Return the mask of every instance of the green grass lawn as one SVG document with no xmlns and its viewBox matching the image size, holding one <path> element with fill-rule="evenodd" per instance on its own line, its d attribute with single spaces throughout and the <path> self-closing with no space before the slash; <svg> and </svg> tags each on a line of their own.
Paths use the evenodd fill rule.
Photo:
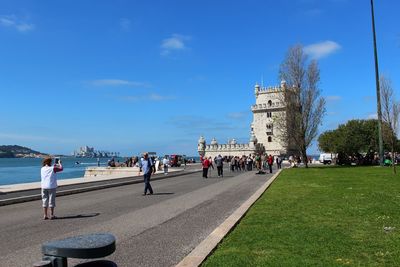
<svg viewBox="0 0 400 267">
<path fill-rule="evenodd" d="M 372 167 L 326 167 L 328 168 L 290 169 L 284 170 L 271 186 L 253 206 L 237 226 L 223 241 L 209 258 L 204 262 L 203 266 L 364 266 L 400 266 L 400 176 L 393 175 L 390 168 Z"/>
</svg>

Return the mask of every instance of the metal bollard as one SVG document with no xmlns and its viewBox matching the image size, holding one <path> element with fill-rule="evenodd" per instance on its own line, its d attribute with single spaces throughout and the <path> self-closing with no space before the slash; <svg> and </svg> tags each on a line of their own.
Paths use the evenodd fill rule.
<svg viewBox="0 0 400 267">
<path fill-rule="evenodd" d="M 68 263 L 67 258 L 63 257 L 59 257 L 53 256 L 44 255 L 43 257 L 43 261 L 50 261 L 51 267 L 67 267 L 68 265 Z"/>
<path fill-rule="evenodd" d="M 75 267 L 117 267 L 117 264 L 111 261 L 105 260 L 95 260 L 97 261 L 92 261 L 75 265 Z"/>
<path fill-rule="evenodd" d="M 33 266 L 34 267 L 52 267 L 51 261 L 47 260 L 42 260 L 42 261 L 34 263 Z"/>
</svg>

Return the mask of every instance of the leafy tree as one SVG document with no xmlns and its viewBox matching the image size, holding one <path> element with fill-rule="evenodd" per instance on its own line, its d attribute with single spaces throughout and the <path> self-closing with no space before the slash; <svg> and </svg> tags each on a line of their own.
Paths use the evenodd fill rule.
<svg viewBox="0 0 400 267">
<path fill-rule="evenodd" d="M 318 141 L 318 145 L 320 150 L 326 152 L 336 153 L 337 151 L 338 145 L 337 140 L 338 142 L 338 136 L 337 132 L 333 131 L 326 131 L 319 136 Z"/>
<path fill-rule="evenodd" d="M 339 125 L 337 129 L 325 132 L 320 135 L 318 139 L 318 145 L 321 150 L 326 152 L 339 153 L 339 162 L 344 163 L 349 163 L 349 158 L 357 159 L 360 164 L 373 164 L 375 152 L 379 150 L 378 143 L 377 120 L 371 120 L 350 120 L 345 124 Z M 391 130 L 385 122 L 382 126 L 385 132 Z M 390 147 L 387 142 L 384 142 L 384 147 L 386 150 Z"/>
</svg>

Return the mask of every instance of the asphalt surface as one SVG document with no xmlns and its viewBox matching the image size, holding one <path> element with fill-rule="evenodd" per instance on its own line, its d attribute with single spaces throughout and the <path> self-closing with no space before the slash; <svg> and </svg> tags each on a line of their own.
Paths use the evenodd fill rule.
<svg viewBox="0 0 400 267">
<path fill-rule="evenodd" d="M 128 184 L 141 183 L 143 182 L 143 176 L 133 176 L 131 177 L 125 177 L 99 181 L 89 181 L 85 183 L 66 185 L 59 186 L 57 189 L 57 196 L 67 195 L 72 194 L 85 192 L 97 190 L 107 188 L 128 185 Z M 0 206 L 1 206 L 41 199 L 41 189 L 37 188 L 37 189 L 22 190 L 13 192 L 0 192 Z M 166 176 L 162 173 L 151 176 L 153 180 L 166 179 L 177 176 L 184 175 L 189 172 L 197 172 L 201 171 L 199 165 L 188 165 L 184 170 L 180 171 L 170 172 L 168 176 Z"/>
<path fill-rule="evenodd" d="M 226 169 L 224 178 L 217 178 L 215 169 L 210 179 L 201 179 L 201 173 L 194 173 L 151 182 L 155 193 L 151 196 L 142 196 L 143 184 L 132 184 L 76 194 L 57 197 L 56 214 L 60 219 L 43 221 L 40 200 L 4 206 L 0 207 L 0 266 L 30 266 L 41 259 L 41 244 L 48 241 L 84 234 L 103 232 L 109 232 L 117 237 L 117 248 L 115 253 L 106 258 L 114 261 L 120 266 L 173 266 L 181 260 L 273 175 L 256 175 L 255 171 L 249 172 L 231 173 Z M 73 259 L 69 259 L 69 267 L 84 261 Z"/>
</svg>

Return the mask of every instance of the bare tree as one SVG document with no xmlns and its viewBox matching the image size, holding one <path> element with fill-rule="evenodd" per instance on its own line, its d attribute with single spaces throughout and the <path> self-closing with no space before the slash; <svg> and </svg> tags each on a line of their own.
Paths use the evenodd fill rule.
<svg viewBox="0 0 400 267">
<path fill-rule="evenodd" d="M 325 114 L 325 99 L 320 96 L 321 91 L 319 88 L 320 74 L 317 62 L 313 60 L 309 62 L 306 54 L 305 54 L 301 45 L 297 45 L 289 49 L 285 59 L 280 67 L 280 79 L 286 82 L 282 100 L 285 106 L 285 112 L 275 117 L 275 124 L 279 129 L 281 133 L 280 140 L 289 150 L 295 150 L 302 158 L 306 167 L 308 167 L 307 156 L 307 149 L 316 137 L 318 132 L 318 128 Z"/>
<path fill-rule="evenodd" d="M 386 125 L 383 129 L 383 134 L 386 141 L 390 146 L 392 155 L 392 160 L 393 172 L 396 173 L 395 159 L 396 157 L 395 147 L 397 143 L 397 137 L 398 127 L 400 108 L 400 102 L 396 101 L 391 80 L 385 77 L 386 76 L 381 76 L 380 79 L 381 94 L 382 114 L 382 119 Z"/>
</svg>

